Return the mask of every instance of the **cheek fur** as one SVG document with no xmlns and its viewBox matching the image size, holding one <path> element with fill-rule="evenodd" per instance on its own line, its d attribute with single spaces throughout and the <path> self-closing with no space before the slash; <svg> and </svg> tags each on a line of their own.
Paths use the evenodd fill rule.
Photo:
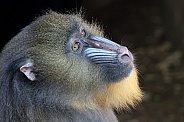
<svg viewBox="0 0 184 122">
<path fill-rule="evenodd" d="M 123 107 L 124 108 L 129 108 L 129 106 L 130 106 L 134 107 L 137 103 L 141 102 L 143 97 L 143 93 L 142 93 L 140 88 L 139 87 L 138 78 L 136 69 L 135 68 L 131 75 L 127 78 L 119 82 L 117 82 L 111 83 L 107 85 L 106 89 L 102 90 L 104 91 L 99 91 L 99 93 L 95 96 L 97 103 L 101 106 L 105 108 L 108 107 L 118 109 Z"/>
</svg>

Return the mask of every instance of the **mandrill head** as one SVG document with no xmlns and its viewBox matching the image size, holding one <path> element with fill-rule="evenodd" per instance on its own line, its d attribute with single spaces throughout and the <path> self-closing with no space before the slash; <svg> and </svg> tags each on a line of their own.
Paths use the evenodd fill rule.
<svg viewBox="0 0 184 122">
<path fill-rule="evenodd" d="M 50 12 L 37 19 L 25 28 L 6 45 L 1 55 L 1 61 L 4 68 L 0 70 L 5 73 L 13 70 L 12 79 L 16 78 L 17 84 L 13 84 L 25 93 L 29 93 L 25 96 L 32 100 L 32 104 L 35 104 L 40 107 L 51 106 L 69 106 L 76 109 L 86 109 L 84 108 L 96 109 L 127 108 L 135 105 L 142 100 L 143 95 L 139 87 L 137 72 L 134 62 L 134 58 L 131 52 L 124 46 L 122 46 L 110 40 L 105 38 L 102 30 L 94 24 L 90 24 L 82 19 L 82 16 L 78 14 L 59 14 L 54 12 Z"/>
</svg>

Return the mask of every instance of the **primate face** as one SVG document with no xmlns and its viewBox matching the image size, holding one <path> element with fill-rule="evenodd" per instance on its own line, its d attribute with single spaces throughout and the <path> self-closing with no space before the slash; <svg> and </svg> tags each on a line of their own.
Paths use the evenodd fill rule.
<svg viewBox="0 0 184 122">
<path fill-rule="evenodd" d="M 83 58 L 97 66 L 101 68 L 103 73 L 102 80 L 108 82 L 117 82 L 129 76 L 134 68 L 134 64 L 133 63 L 134 59 L 132 53 L 124 46 L 122 46 L 112 41 L 102 37 L 94 35 L 95 34 L 90 33 L 90 30 L 85 29 L 85 26 L 81 26 L 81 24 L 76 24 L 73 28 L 73 32 L 69 38 L 69 40 L 67 44 L 68 53 L 70 54 L 74 54 Z"/>
<path fill-rule="evenodd" d="M 113 122 L 117 121 L 112 109 L 126 108 L 133 107 L 142 100 L 143 95 L 141 90 L 139 87 L 137 71 L 134 65 L 134 59 L 132 53 L 124 46 L 122 46 L 108 39 L 104 38 L 103 31 L 94 23 L 90 24 L 83 19 L 80 14 L 59 14 L 54 12 L 50 12 L 40 17 L 27 26 L 19 33 L 8 42 L 2 51 L 0 57 L 0 111 L 0 121 L 17 122 L 37 121 L 41 122 L 45 121 L 58 122 L 89 122 L 93 121 L 98 122 Z"/>
</svg>

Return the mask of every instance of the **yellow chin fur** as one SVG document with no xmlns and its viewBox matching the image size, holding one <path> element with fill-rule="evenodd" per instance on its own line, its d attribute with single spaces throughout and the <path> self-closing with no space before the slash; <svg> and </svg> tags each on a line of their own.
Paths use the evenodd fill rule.
<svg viewBox="0 0 184 122">
<path fill-rule="evenodd" d="M 141 101 L 142 101 L 143 95 L 143 94 L 139 86 L 138 78 L 136 69 L 131 74 L 130 76 L 123 80 L 119 82 L 115 82 L 107 85 L 107 89 L 104 90 L 97 94 L 96 99 L 97 103 L 101 106 L 105 108 L 109 107 L 112 108 L 116 109 L 123 108 L 129 108 L 130 106 L 135 107 L 135 105 Z"/>
</svg>

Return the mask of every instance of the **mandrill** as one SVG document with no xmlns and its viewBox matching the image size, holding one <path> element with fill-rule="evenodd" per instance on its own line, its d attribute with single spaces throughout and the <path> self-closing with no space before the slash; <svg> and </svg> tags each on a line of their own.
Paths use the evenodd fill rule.
<svg viewBox="0 0 184 122">
<path fill-rule="evenodd" d="M 118 121 L 113 111 L 115 109 L 133 107 L 142 100 L 143 94 L 139 86 L 136 68 L 134 62 L 134 58 L 131 52 L 124 46 L 122 46 L 105 38 L 102 30 L 96 25 L 94 23 L 90 24 L 84 20 L 82 14 L 61 14 L 51 11 L 39 17 L 29 25 L 22 29 L 23 30 L 10 40 L 3 49 L 0 55 L 0 122 L 116 122 Z"/>
</svg>

